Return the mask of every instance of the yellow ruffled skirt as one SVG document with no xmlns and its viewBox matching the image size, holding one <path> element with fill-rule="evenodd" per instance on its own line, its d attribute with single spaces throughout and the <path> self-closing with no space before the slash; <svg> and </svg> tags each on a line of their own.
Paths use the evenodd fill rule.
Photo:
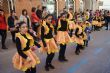
<svg viewBox="0 0 110 73">
<path fill-rule="evenodd" d="M 87 36 L 85 32 L 83 32 L 84 38 L 83 36 L 83 40 L 87 40 Z"/>
<path fill-rule="evenodd" d="M 66 44 L 70 42 L 72 42 L 72 41 L 68 33 L 66 32 L 68 31 L 58 31 L 56 36 L 56 40 L 58 44 Z"/>
<path fill-rule="evenodd" d="M 78 44 L 83 45 L 84 45 L 84 43 L 83 39 L 79 38 L 77 38 L 74 34 L 72 37 L 72 41 Z"/>
<path fill-rule="evenodd" d="M 42 47 L 40 50 L 40 52 L 44 52 L 45 54 L 45 52 L 49 54 L 54 53 L 59 51 L 59 50 L 56 43 L 55 42 L 54 38 L 50 39 L 45 39 L 46 45 L 47 45 L 47 49 L 44 47 L 42 41 L 39 42 L 39 43 Z"/>
<path fill-rule="evenodd" d="M 36 55 L 32 50 L 27 50 L 29 51 L 24 52 L 30 59 L 31 57 L 31 61 L 30 62 L 23 58 L 17 53 L 15 54 L 12 60 L 14 68 L 19 69 L 17 70 L 25 71 L 30 68 L 32 67 L 33 69 L 38 63 L 39 65 L 40 61 L 38 57 Z"/>
<path fill-rule="evenodd" d="M 92 25 L 98 25 L 98 21 L 92 21 Z"/>
</svg>

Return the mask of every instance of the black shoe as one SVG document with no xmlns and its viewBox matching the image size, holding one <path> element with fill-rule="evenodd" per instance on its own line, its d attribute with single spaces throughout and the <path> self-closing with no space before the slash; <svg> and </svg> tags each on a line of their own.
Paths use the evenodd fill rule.
<svg viewBox="0 0 110 73">
<path fill-rule="evenodd" d="M 63 62 L 63 59 L 59 58 L 58 60 L 61 62 Z"/>
<path fill-rule="evenodd" d="M 66 62 L 69 60 L 65 58 L 62 60 Z"/>
<path fill-rule="evenodd" d="M 59 59 L 60 62 L 67 62 L 68 60 L 64 58 L 65 59 Z"/>
<path fill-rule="evenodd" d="M 86 46 L 81 47 L 83 48 L 79 48 L 82 50 L 84 50 Z M 80 51 L 79 52 L 80 54 Z"/>
<path fill-rule="evenodd" d="M 79 55 L 80 52 L 76 51 L 74 52 L 76 53 L 74 54 Z"/>
<path fill-rule="evenodd" d="M 2 49 L 9 49 L 5 46 L 2 46 Z"/>
<path fill-rule="evenodd" d="M 49 68 L 54 69 L 56 68 L 51 64 L 49 64 Z"/>
<path fill-rule="evenodd" d="M 45 66 L 45 70 L 48 71 L 49 71 L 49 66 Z"/>
<path fill-rule="evenodd" d="M 15 42 L 15 40 L 11 40 L 13 41 L 14 44 Z"/>
<path fill-rule="evenodd" d="M 88 47 L 88 44 L 86 44 L 86 47 Z"/>
</svg>

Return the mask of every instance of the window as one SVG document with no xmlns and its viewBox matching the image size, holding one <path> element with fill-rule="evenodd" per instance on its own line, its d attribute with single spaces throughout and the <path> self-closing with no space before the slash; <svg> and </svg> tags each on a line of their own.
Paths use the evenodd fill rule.
<svg viewBox="0 0 110 73">
<path fill-rule="evenodd" d="M 52 14 L 53 13 L 54 13 L 56 9 L 55 8 L 56 5 L 55 0 L 42 0 L 43 7 L 44 6 L 46 6 L 48 11 Z"/>
<path fill-rule="evenodd" d="M 67 9 L 72 8 L 73 8 L 74 11 L 75 9 L 75 5 L 74 0 L 66 0 L 66 7 Z"/>
</svg>

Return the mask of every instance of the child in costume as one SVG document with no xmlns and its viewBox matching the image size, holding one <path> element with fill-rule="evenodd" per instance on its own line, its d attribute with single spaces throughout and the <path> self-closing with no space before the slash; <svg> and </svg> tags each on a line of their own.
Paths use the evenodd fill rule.
<svg viewBox="0 0 110 73">
<path fill-rule="evenodd" d="M 60 46 L 59 57 L 59 61 L 63 62 L 61 61 L 65 62 L 63 61 L 68 61 L 65 56 L 66 49 L 67 43 L 71 42 L 71 39 L 68 33 L 68 26 L 69 28 L 68 22 L 66 18 L 66 14 L 64 13 L 62 13 L 58 21 L 57 27 L 56 25 L 57 31 L 56 40 L 57 42 Z"/>
<path fill-rule="evenodd" d="M 75 27 L 75 24 L 73 14 L 73 10 L 74 9 L 70 8 L 67 16 L 68 20 L 69 27 L 70 33 L 70 37 L 72 37 L 72 34 Z"/>
<path fill-rule="evenodd" d="M 90 36 L 92 28 L 91 27 L 91 22 L 90 24 L 87 20 L 85 24 L 86 24 L 86 26 L 85 30 L 84 30 L 87 36 L 87 40 L 84 42 L 86 42 L 85 45 L 87 48 L 88 44 L 89 39 L 90 41 Z"/>
<path fill-rule="evenodd" d="M 20 32 L 16 33 L 16 41 L 17 53 L 14 55 L 13 60 L 13 64 L 16 69 L 23 71 L 26 73 L 36 73 L 36 65 L 40 63 L 40 61 L 38 57 L 36 55 L 32 50 L 34 48 L 35 50 L 36 46 L 39 48 L 40 48 L 40 45 L 35 41 L 33 37 L 35 37 L 33 33 L 30 34 L 28 31 L 28 27 L 26 23 L 25 22 L 21 22 L 17 24 L 19 25 L 19 30 L 19 31 Z"/>
<path fill-rule="evenodd" d="M 94 16 L 93 19 L 92 24 L 94 32 L 96 30 L 97 30 L 98 21 L 98 17 L 96 16 Z"/>
<path fill-rule="evenodd" d="M 82 50 L 84 43 L 84 38 L 83 29 L 81 25 L 82 25 L 82 21 L 81 20 L 77 20 L 76 26 L 75 35 L 72 36 L 72 40 L 77 44 L 75 52 L 76 55 L 79 55 L 80 51 L 81 48 Z"/>
<path fill-rule="evenodd" d="M 58 48 L 55 42 L 53 32 L 54 34 L 54 28 L 52 22 L 51 24 L 52 20 L 52 15 L 49 14 L 45 17 L 45 21 L 44 19 L 42 24 L 41 31 L 41 37 L 43 45 L 41 46 L 43 47 L 42 51 L 46 52 L 47 54 L 45 68 L 45 70 L 48 71 L 51 69 L 52 69 L 56 68 L 52 65 L 52 61 L 56 52 L 58 52 Z"/>
</svg>

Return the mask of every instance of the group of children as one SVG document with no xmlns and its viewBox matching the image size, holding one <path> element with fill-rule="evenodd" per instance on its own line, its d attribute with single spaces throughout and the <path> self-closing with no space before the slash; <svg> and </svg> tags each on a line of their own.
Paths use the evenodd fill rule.
<svg viewBox="0 0 110 73">
<path fill-rule="evenodd" d="M 61 13 L 61 14 L 56 24 L 56 26 L 53 26 L 52 21 L 52 15 L 50 14 L 47 15 L 42 21 L 40 32 L 41 32 L 40 35 L 41 41 L 39 41 L 39 42 L 35 40 L 37 35 L 30 29 L 31 30 L 28 30 L 25 22 L 20 22 L 19 25 L 19 31 L 16 35 L 16 43 L 18 52 L 17 52 L 13 58 L 13 61 L 14 67 L 18 69 L 18 70 L 25 71 L 25 73 L 36 73 L 36 64 L 39 64 L 40 62 L 39 58 L 35 55 L 34 51 L 31 50 L 36 46 L 41 49 L 39 50 L 42 52 L 48 53 L 47 54 L 45 65 L 45 70 L 48 71 L 51 69 L 55 69 L 56 68 L 52 65 L 52 61 L 56 52 L 59 52 L 58 60 L 61 62 L 67 62 L 68 60 L 65 55 L 66 49 L 67 44 L 70 43 L 75 43 L 77 44 L 75 52 L 76 55 L 79 55 L 81 49 L 83 49 L 88 46 L 88 43 L 90 39 L 90 35 L 92 30 L 92 25 L 93 23 L 95 27 L 98 26 L 99 23 L 102 24 L 100 19 L 100 21 L 99 21 L 95 19 L 94 18 L 92 24 L 86 20 L 84 21 L 80 18 L 74 19 L 73 13 L 71 7 L 68 13 Z M 57 45 L 61 46 L 59 50 Z M 101 25 L 100 26 L 101 28 Z"/>
<path fill-rule="evenodd" d="M 105 20 L 103 16 L 101 14 L 100 16 L 94 15 L 92 23 L 94 32 L 96 30 L 100 30 L 104 25 L 105 27 L 104 23 L 105 25 Z"/>
</svg>

